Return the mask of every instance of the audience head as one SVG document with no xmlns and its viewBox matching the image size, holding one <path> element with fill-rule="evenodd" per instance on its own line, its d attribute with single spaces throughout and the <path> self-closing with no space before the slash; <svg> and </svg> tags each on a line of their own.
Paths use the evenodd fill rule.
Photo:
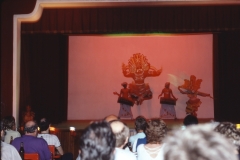
<svg viewBox="0 0 240 160">
<path fill-rule="evenodd" d="M 3 121 L 3 125 L 4 129 L 9 130 L 15 130 L 16 129 L 15 122 L 15 118 L 12 116 L 7 116 L 5 117 L 4 117 Z"/>
<path fill-rule="evenodd" d="M 147 126 L 147 122 L 145 118 L 142 116 L 138 116 L 137 118 L 136 116 L 135 123 L 136 130 L 137 132 L 141 130 L 144 132 L 145 132 Z"/>
<path fill-rule="evenodd" d="M 190 115 L 188 115 L 184 118 L 183 123 L 185 126 L 193 125 L 194 124 L 198 124 L 198 118 L 195 116 L 188 114 Z"/>
<path fill-rule="evenodd" d="M 47 120 L 45 117 L 41 119 L 40 122 L 46 122 Z"/>
<path fill-rule="evenodd" d="M 145 132 L 146 133 L 147 143 L 162 143 L 162 141 L 167 134 L 167 130 L 168 130 L 166 123 L 163 120 L 159 119 L 151 119 L 148 123 L 148 125 Z"/>
<path fill-rule="evenodd" d="M 225 160 L 229 159 L 233 160 L 237 160 L 237 156 L 234 152 L 234 148 L 232 144 L 224 137 L 218 133 L 214 131 L 213 130 L 211 125 L 209 124 L 202 124 L 200 125 L 193 125 L 188 127 L 184 130 L 178 130 L 174 132 L 165 139 L 166 147 L 165 145 L 164 152 L 164 159 L 167 160 L 221 160 Z"/>
<path fill-rule="evenodd" d="M 40 132 L 48 130 L 50 126 L 50 124 L 47 120 L 46 118 L 42 118 L 40 121 L 39 125 L 40 131 Z"/>
<path fill-rule="evenodd" d="M 84 130 L 80 139 L 80 152 L 81 160 L 113 160 L 114 158 L 114 154 L 113 154 L 115 147 L 116 140 L 114 135 L 109 124 L 107 122 L 103 121 L 98 121 L 100 122 L 94 122 L 92 123 Z"/>
<path fill-rule="evenodd" d="M 240 131 L 236 128 L 236 124 L 234 124 L 230 122 L 220 122 L 216 127 L 214 130 L 225 136 L 227 138 L 234 144 L 239 147 L 240 145 Z"/>
<path fill-rule="evenodd" d="M 104 119 L 104 121 L 109 122 L 116 120 L 119 120 L 119 116 L 118 118 L 117 116 L 112 114 L 113 115 L 106 116 Z"/>
<path fill-rule="evenodd" d="M 111 121 L 110 125 L 114 134 L 116 138 L 116 147 L 119 148 L 123 148 L 128 141 L 129 136 L 130 132 L 129 134 L 129 128 L 122 122 L 118 120 L 114 120 L 116 121 Z"/>
<path fill-rule="evenodd" d="M 4 139 L 5 134 L 5 130 L 3 126 L 3 122 L 0 122 L 0 126 L 1 134 L 1 141 L 5 140 Z"/>
<path fill-rule="evenodd" d="M 26 123 L 24 127 L 24 131 L 26 135 L 37 136 L 37 129 L 38 127 L 35 121 L 30 121 L 26 122 Z"/>
</svg>

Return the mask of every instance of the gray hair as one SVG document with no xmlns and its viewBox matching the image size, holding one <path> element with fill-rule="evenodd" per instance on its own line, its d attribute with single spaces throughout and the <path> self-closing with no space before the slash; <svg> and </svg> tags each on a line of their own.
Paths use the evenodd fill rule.
<svg viewBox="0 0 240 160">
<path fill-rule="evenodd" d="M 233 144 L 229 142 L 226 138 L 221 135 L 213 130 L 211 125 L 209 124 L 204 124 L 199 125 L 195 125 L 187 127 L 185 130 L 180 130 L 173 132 L 172 131 L 172 135 L 168 136 L 165 141 L 166 142 L 166 146 L 164 149 L 164 154 L 165 160 L 221 160 L 227 160 L 225 159 L 234 160 L 238 160 L 237 156 L 234 152 L 235 148 Z"/>
</svg>

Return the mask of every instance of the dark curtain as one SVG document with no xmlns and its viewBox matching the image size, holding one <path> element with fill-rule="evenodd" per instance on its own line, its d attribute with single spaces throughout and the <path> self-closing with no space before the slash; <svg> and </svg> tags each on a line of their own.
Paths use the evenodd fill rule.
<svg viewBox="0 0 240 160">
<path fill-rule="evenodd" d="M 32 109 L 36 114 L 36 121 L 43 117 L 47 118 L 53 123 L 57 123 L 63 121 L 67 119 L 67 86 L 68 74 L 67 70 L 68 66 L 68 36 L 52 34 L 28 34 L 22 35 L 21 54 L 21 66 L 20 89 L 20 118 L 22 118 L 21 114 L 25 109 L 26 105 L 31 105 Z"/>
<path fill-rule="evenodd" d="M 217 41 L 218 47 L 215 51 L 218 55 L 214 54 L 215 70 L 214 68 L 215 76 L 214 82 L 215 84 L 214 89 L 216 97 L 215 98 L 215 108 L 214 106 L 215 118 L 218 120 L 225 121 L 229 121 L 239 123 L 240 118 L 239 114 L 240 110 L 239 104 L 240 90 L 240 66 L 239 68 L 240 60 L 240 32 L 223 32 L 217 34 Z"/>
<path fill-rule="evenodd" d="M 1 113 L 2 113 L 1 117 L 3 117 L 8 116 L 13 114 L 13 53 L 13 16 L 16 14 L 27 14 L 32 12 L 36 3 L 36 0 L 0 0 L 0 32 L 1 32 L 0 36 L 0 40 L 1 46 L 0 47 L 1 63 L 0 61 L 1 69 L 1 101 L 3 104 L 1 107 Z"/>
<path fill-rule="evenodd" d="M 223 31 L 240 30 L 240 5 L 231 6 L 158 6 L 130 7 L 99 8 L 79 8 L 57 9 L 44 9 L 41 19 L 35 23 L 28 23 L 22 24 L 22 33 L 62 33 L 73 34 L 116 33 L 155 33 L 168 32 L 172 33 L 197 32 L 216 32 Z"/>
</svg>

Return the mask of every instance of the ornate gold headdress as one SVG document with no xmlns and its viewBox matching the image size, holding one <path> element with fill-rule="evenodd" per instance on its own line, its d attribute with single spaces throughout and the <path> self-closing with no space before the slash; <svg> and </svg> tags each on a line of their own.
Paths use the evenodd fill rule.
<svg viewBox="0 0 240 160">
<path fill-rule="evenodd" d="M 144 55 L 140 53 L 135 53 L 137 54 L 133 54 L 133 56 L 129 59 L 128 64 L 129 72 L 131 73 L 135 73 L 137 68 L 140 68 L 144 70 L 145 71 L 149 70 L 150 66 L 150 64 L 149 64 L 147 59 L 145 55 L 144 57 Z"/>
</svg>

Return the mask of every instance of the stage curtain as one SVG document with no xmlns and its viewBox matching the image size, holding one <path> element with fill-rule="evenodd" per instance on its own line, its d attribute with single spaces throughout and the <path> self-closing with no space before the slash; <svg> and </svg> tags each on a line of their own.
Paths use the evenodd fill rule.
<svg viewBox="0 0 240 160">
<path fill-rule="evenodd" d="M 223 32 L 215 35 L 217 39 L 217 43 L 218 47 L 215 49 L 214 58 L 214 94 L 215 92 L 214 99 L 214 103 L 215 107 L 214 108 L 215 120 L 224 121 L 228 121 L 236 123 L 239 123 L 240 118 L 239 117 L 240 108 L 239 105 L 239 98 L 240 84 L 239 86 L 240 78 L 239 74 L 240 70 L 239 67 L 240 53 L 239 55 L 240 47 L 240 32 Z"/>
<path fill-rule="evenodd" d="M 20 88 L 20 123 L 22 120 L 22 114 L 25 109 L 26 105 L 30 104 L 32 106 L 32 110 L 36 113 L 36 121 L 43 117 L 49 118 L 52 123 L 57 123 L 63 121 L 67 119 L 67 80 L 68 75 L 67 71 L 68 57 L 68 37 L 63 35 L 51 34 L 28 34 L 22 35 L 21 54 L 21 65 Z"/>
<path fill-rule="evenodd" d="M 185 32 L 189 33 L 196 32 L 214 32 L 223 31 L 240 30 L 240 5 L 234 6 L 163 6 L 131 7 L 99 8 L 79 8 L 57 9 L 44 9 L 41 19 L 35 23 L 22 23 L 22 33 L 53 33 L 76 34 L 112 33 L 158 33 L 165 32 L 174 33 Z"/>
</svg>

